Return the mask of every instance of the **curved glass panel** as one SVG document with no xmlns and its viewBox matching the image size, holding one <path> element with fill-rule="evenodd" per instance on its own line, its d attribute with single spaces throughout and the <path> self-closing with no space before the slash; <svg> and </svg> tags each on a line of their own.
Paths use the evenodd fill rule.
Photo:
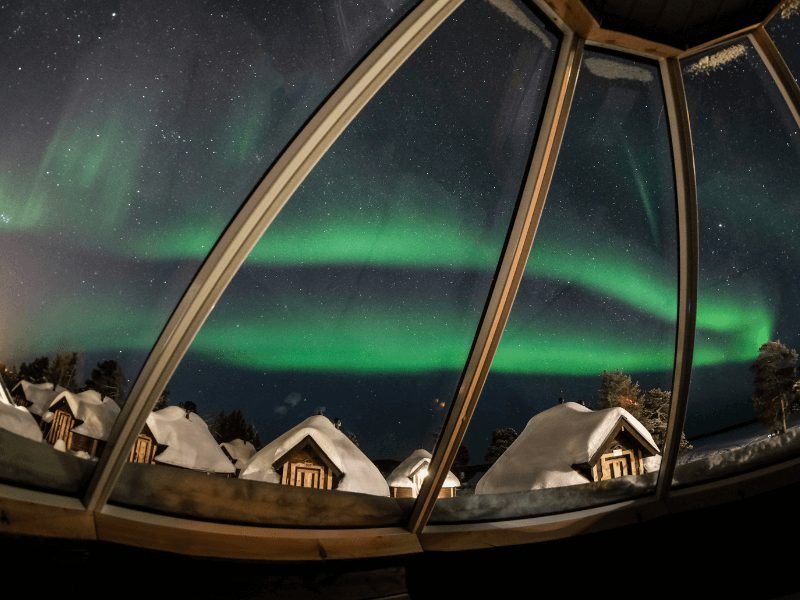
<svg viewBox="0 0 800 600">
<path fill-rule="evenodd" d="M 800 288 L 797 284 L 798 255 L 797 224 L 800 220 L 800 201 L 797 184 L 800 179 L 800 139 L 792 117 L 760 58 L 747 39 L 741 38 L 713 50 L 685 64 L 684 77 L 690 111 L 697 174 L 700 239 L 700 273 L 696 340 L 686 428 L 695 448 L 684 457 L 675 474 L 676 482 L 684 484 L 771 461 L 797 450 L 792 427 L 797 418 L 792 414 L 795 398 L 792 389 L 798 377 L 796 348 L 800 348 Z M 769 434 L 788 428 L 787 432 L 772 438 Z"/>
<path fill-rule="evenodd" d="M 213 519 L 279 524 L 357 526 L 401 523 L 409 503 L 390 496 L 413 498 L 412 477 L 423 478 L 427 458 L 456 387 L 479 322 L 525 174 L 558 41 L 521 2 L 467 2 L 458 9 L 383 87 L 326 155 L 270 227 L 211 315 L 170 383 L 171 403 L 195 403 L 189 419 L 207 428 L 233 459 L 218 469 L 189 458 L 156 453 L 126 466 L 111 501 Z M 184 424 L 179 407 L 170 406 L 149 416 L 150 435 L 166 417 Z M 385 479 L 409 456 L 413 475 L 395 486 Z M 233 475 L 238 478 L 210 477 L 166 465 Z"/>
<path fill-rule="evenodd" d="M 296 130 L 355 63 L 413 3 L 409 0 L 383 0 L 366 5 L 355 0 L 306 0 L 295 2 L 174 1 L 68 1 L 46 6 L 13 1 L 0 6 L 0 79 L 0 107 L 0 254 L 0 310 L 3 316 L 0 360 L 9 389 L 23 379 L 35 385 L 12 390 L 22 409 L 0 400 L 0 479 L 74 493 L 82 485 L 101 451 L 132 380 L 192 276 L 233 214 Z M 57 397 L 56 385 L 75 393 L 88 386 L 97 392 Z M 58 454 L 40 441 L 44 440 L 64 451 Z"/>
<path fill-rule="evenodd" d="M 800 4 L 796 2 L 786 2 L 766 26 L 767 31 L 775 43 L 793 74 L 796 81 L 800 72 Z"/>
<path fill-rule="evenodd" d="M 586 51 L 553 181 L 526 271 L 484 390 L 464 442 L 468 460 L 454 470 L 466 484 L 458 497 L 438 502 L 431 521 L 490 520 L 565 511 L 643 494 L 654 486 L 670 399 L 676 315 L 676 228 L 674 183 L 667 123 L 658 68 L 652 64 L 591 50 Z"/>
</svg>

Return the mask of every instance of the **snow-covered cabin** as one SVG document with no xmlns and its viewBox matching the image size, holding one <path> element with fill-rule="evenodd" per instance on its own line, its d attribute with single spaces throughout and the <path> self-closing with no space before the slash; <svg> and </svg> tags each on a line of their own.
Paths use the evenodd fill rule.
<svg viewBox="0 0 800 600">
<path fill-rule="evenodd" d="M 240 474 L 240 478 L 293 486 L 364 493 L 381 496 L 389 496 L 389 487 L 376 466 L 366 457 L 356 445 L 325 416 L 315 415 L 306 419 L 264 447 L 254 455 Z"/>
<path fill-rule="evenodd" d="M 146 425 L 136 442 L 129 458 L 130 462 L 157 463 L 217 474 L 234 474 L 234 467 L 211 434 L 205 421 L 197 414 L 176 406 L 170 406 L 150 414 L 146 421 Z"/>
<path fill-rule="evenodd" d="M 11 390 L 12 396 L 18 405 L 26 407 L 37 421 L 41 421 L 42 417 L 47 413 L 52 402 L 56 396 L 65 391 L 65 388 L 47 382 L 43 383 L 35 383 L 25 380 L 21 380 Z"/>
<path fill-rule="evenodd" d="M 643 425 L 626 410 L 618 407 L 594 411 L 576 403 L 567 402 L 539 413 L 530 420 L 522 432 L 479 481 L 476 487 L 476 494 L 504 493 L 582 484 L 630 475 L 638 475 L 654 470 L 660 461 L 659 450 L 651 435 Z"/>
<path fill-rule="evenodd" d="M 43 436 L 39 427 L 36 421 L 26 407 L 14 405 L 6 394 L 0 394 L 0 428 L 18 435 L 38 442 L 42 441 Z"/>
<path fill-rule="evenodd" d="M 233 464 L 236 470 L 237 474 L 245 467 L 256 451 L 254 445 L 250 442 L 237 438 L 229 442 L 224 442 L 219 445 L 221 449 Z"/>
<path fill-rule="evenodd" d="M 85 452 L 92 457 L 98 456 L 102 451 L 115 421 L 120 411 L 120 407 L 113 399 L 103 396 L 95 390 L 88 390 L 78 393 L 73 393 L 65 390 L 56 395 L 51 402 L 48 412 L 43 415 L 42 420 L 49 423 L 46 440 L 54 446 L 58 440 L 62 440 L 67 450 L 75 452 Z"/>
<path fill-rule="evenodd" d="M 407 498 L 417 498 L 423 481 L 426 478 L 432 455 L 424 449 L 418 449 L 413 452 L 394 469 L 387 478 L 392 497 Z M 460 487 L 460 481 L 452 472 L 448 472 L 444 483 L 439 493 L 438 498 L 450 498 L 456 496 L 456 489 Z"/>
</svg>

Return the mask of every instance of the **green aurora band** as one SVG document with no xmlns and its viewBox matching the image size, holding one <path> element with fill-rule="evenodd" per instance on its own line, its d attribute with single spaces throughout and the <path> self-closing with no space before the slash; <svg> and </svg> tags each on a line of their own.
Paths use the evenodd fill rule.
<svg viewBox="0 0 800 600">
<path fill-rule="evenodd" d="M 237 329 L 232 320 L 212 315 L 191 350 L 215 356 L 232 365 L 265 370 L 294 369 L 371 372 L 410 372 L 462 368 L 474 330 L 456 330 L 443 324 L 459 321 L 456 311 L 420 327 L 417 315 L 383 314 L 377 306 L 330 324 L 329 315 L 299 311 L 294 322 L 247 320 Z M 362 216 L 328 227 L 313 218 L 300 226 L 281 216 L 256 247 L 245 268 L 280 268 L 361 265 L 386 268 L 494 270 L 496 257 L 458 224 L 442 229 L 440 216 L 423 218 L 418 211 L 410 210 L 379 219 Z M 541 323 L 515 330 L 513 317 L 492 367 L 498 372 L 591 375 L 602 369 L 671 370 L 673 349 L 621 338 L 613 329 L 602 331 L 595 322 L 582 329 L 572 321 L 549 323 L 543 331 Z M 650 268 L 661 261 L 640 255 L 635 259 L 615 247 L 587 248 L 570 247 L 540 232 L 526 276 L 567 282 L 666 323 L 676 323 L 676 278 Z M 695 365 L 702 366 L 752 360 L 760 344 L 771 337 L 775 320 L 767 305 L 753 294 L 735 297 L 702 291 L 698 306 L 697 335 L 710 337 L 695 353 Z M 96 348 L 104 346 L 102 331 L 110 331 L 96 321 L 98 314 L 108 315 L 109 327 L 118 319 L 131 319 L 135 311 L 113 316 L 113 298 L 94 307 L 83 298 L 80 312 L 73 306 L 72 314 L 86 314 L 86 319 L 46 317 L 52 324 L 52 342 L 60 341 L 58 347 Z M 22 229 L 40 229 L 42 205 L 24 202 L 11 222 Z M 156 334 L 150 326 L 151 336 L 108 340 L 108 348 L 127 347 L 147 351 Z M 213 234 L 199 230 L 176 236 L 159 232 L 155 240 L 192 240 L 195 254 L 199 237 L 211 245 Z M 419 340 L 424 328 L 427 341 L 416 353 L 407 351 Z M 314 345 L 291 341 L 307 338 L 313 331 Z M 441 306 L 419 307 L 424 312 L 441 311 Z M 372 338 L 381 338 L 380 349 L 368 342 Z M 64 323 L 73 323 L 64 331 Z"/>
<path fill-rule="evenodd" d="M 48 236 L 63 229 L 65 217 L 73 230 L 85 232 L 71 241 L 89 248 L 150 261 L 201 260 L 213 245 L 229 215 L 221 215 L 216 226 L 198 218 L 135 225 L 130 200 L 137 187 L 147 135 L 132 125 L 138 120 L 134 111 L 122 109 L 102 118 L 99 111 L 80 111 L 80 120 L 64 120 L 44 152 L 36 175 L 28 180 L 14 177 L 12 168 L 0 169 L 0 230 Z M 245 268 L 361 267 L 495 271 L 497 246 L 491 242 L 506 225 L 502 218 L 483 231 L 447 211 L 447 192 L 436 184 L 414 177 L 399 178 L 390 185 L 369 183 L 359 186 L 364 202 L 342 192 L 319 203 L 312 200 L 335 168 L 321 164 L 328 171 L 305 183 L 251 254 Z M 402 372 L 462 369 L 477 323 L 457 328 L 447 324 L 464 322 L 457 307 L 418 306 L 418 310 L 438 316 L 420 325 L 419 313 L 399 314 L 376 305 L 333 321 L 328 314 L 299 309 L 293 321 L 248 319 L 241 323 L 213 314 L 191 349 L 234 365 L 267 370 L 300 368 L 333 371 Z M 569 246 L 540 230 L 526 276 L 572 284 L 665 323 L 676 323 L 676 275 L 653 270 L 663 260 L 639 247 L 635 258 L 621 250 L 623 245 Z M 499 372 L 595 375 L 601 369 L 671 370 L 673 349 L 621 337 L 614 329 L 595 321 L 583 329 L 567 319 L 517 328 L 512 321 L 492 367 Z M 709 338 L 695 352 L 695 365 L 702 366 L 751 360 L 774 330 L 775 316 L 756 290 L 728 290 L 701 290 L 697 318 L 698 336 Z M 158 332 L 152 323 L 137 324 L 136 310 L 119 308 L 111 294 L 106 299 L 89 298 L 52 300 L 36 348 L 129 349 L 148 351 Z M 232 133 L 226 143 L 234 163 L 253 152 L 258 141 Z M 237 108 L 243 129 L 255 130 L 244 109 Z M 132 336 L 107 335 L 121 321 Z M 654 226 L 651 206 L 644 202 L 651 230 Z M 34 351 L 33 340 L 19 340 L 24 348 Z M 84 199 L 104 197 L 100 208 Z M 70 204 L 70 210 L 53 209 L 52 203 Z M 753 218 L 764 219 L 763 211 L 752 210 Z M 636 182 L 645 201 L 645 184 Z M 147 306 L 147 298 L 128 306 Z M 312 334 L 314 345 L 304 342 Z M 480 198 L 473 205 L 487 205 Z M 124 122 L 117 114 L 130 115 Z"/>
</svg>

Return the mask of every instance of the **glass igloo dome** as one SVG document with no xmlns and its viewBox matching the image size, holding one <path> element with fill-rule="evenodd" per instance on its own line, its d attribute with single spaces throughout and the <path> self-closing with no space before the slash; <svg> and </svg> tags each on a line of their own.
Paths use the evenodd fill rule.
<svg viewBox="0 0 800 600">
<path fill-rule="evenodd" d="M 0 7 L 4 32 L 0 39 L 0 251 L 2 337 L 0 341 L 0 533 L 102 540 L 208 556 L 286 560 L 382 556 L 522 543 L 573 534 L 566 523 L 626 523 L 661 513 L 675 492 L 702 506 L 784 477 L 800 452 L 800 288 L 797 284 L 800 162 L 800 4 L 792 1 L 752 9 L 749 22 L 679 42 L 603 26 L 592 1 L 484 0 L 236 2 L 69 2 L 45 9 L 12 2 Z"/>
</svg>

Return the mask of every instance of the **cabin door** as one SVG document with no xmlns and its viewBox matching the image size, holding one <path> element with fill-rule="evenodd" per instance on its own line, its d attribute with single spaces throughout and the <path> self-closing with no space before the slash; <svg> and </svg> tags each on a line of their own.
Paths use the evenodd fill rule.
<svg viewBox="0 0 800 600">
<path fill-rule="evenodd" d="M 46 440 L 51 444 L 55 444 L 58 439 L 64 440 L 66 446 L 69 450 L 71 446 L 71 430 L 75 422 L 71 414 L 62 410 L 57 410 L 54 414 L 51 426 Z"/>
<path fill-rule="evenodd" d="M 301 487 L 323 489 L 332 489 L 330 478 L 324 466 L 314 464 L 309 461 L 295 463 L 293 462 L 284 467 L 284 471 L 287 475 L 285 484 Z"/>
<path fill-rule="evenodd" d="M 137 439 L 129 457 L 129 462 L 136 463 L 142 463 L 147 464 L 152 463 L 155 453 L 155 447 L 151 438 L 147 436 L 140 434 Z"/>
<path fill-rule="evenodd" d="M 639 473 L 636 467 L 636 459 L 632 450 L 616 451 L 605 454 L 601 457 L 602 481 Z"/>
</svg>

